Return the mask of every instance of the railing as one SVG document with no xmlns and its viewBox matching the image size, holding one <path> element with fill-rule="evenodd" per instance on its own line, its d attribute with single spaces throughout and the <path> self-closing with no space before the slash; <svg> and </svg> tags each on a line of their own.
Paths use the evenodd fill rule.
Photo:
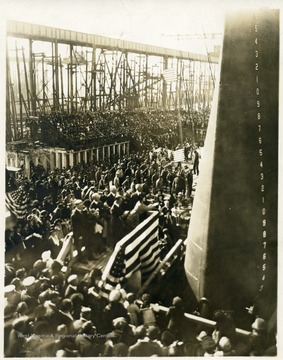
<svg viewBox="0 0 283 360">
<path fill-rule="evenodd" d="M 67 134 L 59 131 L 54 125 L 47 120 L 41 120 L 41 133 L 40 137 L 44 143 L 45 143 L 49 146 L 58 147 L 64 147 L 67 149 L 71 149 L 75 150 L 86 149 L 90 147 L 97 147 L 109 145 L 116 143 L 129 141 L 129 137 L 120 135 L 110 136 L 99 133 L 90 137 L 85 136 L 84 139 L 73 138 Z M 133 141 L 132 137 L 130 141 Z"/>
<path fill-rule="evenodd" d="M 162 270 L 168 263 L 172 264 L 178 253 L 186 243 L 181 238 L 168 253 L 158 266 L 154 272 L 150 276 L 140 289 L 137 295 L 144 293 L 153 280 Z M 71 260 L 73 256 L 72 247 L 72 238 L 73 234 L 71 231 L 65 238 L 63 245 L 57 257 L 57 260 L 64 261 L 70 252 Z M 213 328 L 216 324 L 216 322 L 212 320 L 188 313 L 185 313 L 185 318 L 190 322 Z M 155 311 L 164 313 L 165 314 L 168 312 L 169 308 L 158 304 L 150 304 Z M 236 327 L 236 334 L 242 337 L 246 337 L 250 335 L 250 332 Z"/>
<path fill-rule="evenodd" d="M 215 321 L 198 316 L 192 314 L 186 313 L 184 315 L 187 320 L 196 324 L 200 324 L 206 326 L 211 327 L 211 328 L 215 327 L 216 323 Z M 169 309 L 170 308 L 157 304 L 151 304 L 151 307 L 157 311 L 164 313 L 167 313 Z M 250 335 L 251 333 L 252 332 L 248 331 L 238 328 L 236 328 L 236 333 L 237 335 L 246 337 Z"/>
</svg>

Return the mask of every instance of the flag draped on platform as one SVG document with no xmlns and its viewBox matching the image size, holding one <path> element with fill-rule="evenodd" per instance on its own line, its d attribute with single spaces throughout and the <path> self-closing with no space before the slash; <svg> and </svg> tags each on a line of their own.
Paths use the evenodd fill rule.
<svg viewBox="0 0 283 360">
<path fill-rule="evenodd" d="M 27 216 L 28 208 L 28 198 L 26 193 L 23 188 L 20 187 L 20 188 L 14 191 L 6 193 L 5 200 L 6 206 L 9 211 L 16 216 L 19 220 L 23 219 Z"/>
<path fill-rule="evenodd" d="M 142 282 L 146 280 L 151 273 L 155 270 L 159 263 L 160 258 L 159 257 L 158 231 L 159 219 L 158 212 L 153 212 L 147 219 L 140 224 L 129 234 L 117 243 L 113 253 L 110 258 L 102 276 L 103 284 L 101 288 L 101 295 L 108 298 L 108 293 L 119 284 L 123 285 L 130 278 L 132 274 L 138 270 L 141 272 Z"/>
<path fill-rule="evenodd" d="M 185 160 L 184 149 L 177 149 L 179 150 L 175 150 L 174 153 L 174 162 L 184 162 Z"/>
</svg>

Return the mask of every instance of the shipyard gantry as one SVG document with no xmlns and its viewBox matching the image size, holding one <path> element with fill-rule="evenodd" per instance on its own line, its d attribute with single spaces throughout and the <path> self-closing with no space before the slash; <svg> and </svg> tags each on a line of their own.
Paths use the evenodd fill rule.
<svg viewBox="0 0 283 360">
<path fill-rule="evenodd" d="M 139 108 L 162 109 L 173 110 L 177 107 L 182 110 L 189 111 L 193 109 L 198 110 L 210 106 L 214 89 L 216 70 L 218 66 L 218 58 L 215 53 L 201 54 L 176 50 L 89 34 L 15 21 L 7 21 L 7 79 L 6 83 L 7 91 L 6 103 L 7 109 L 7 141 L 16 141 L 25 138 L 27 123 L 42 114 L 57 111 L 68 113 L 75 113 L 89 111 L 111 111 L 134 110 Z M 170 69 L 171 79 L 164 75 Z"/>
</svg>

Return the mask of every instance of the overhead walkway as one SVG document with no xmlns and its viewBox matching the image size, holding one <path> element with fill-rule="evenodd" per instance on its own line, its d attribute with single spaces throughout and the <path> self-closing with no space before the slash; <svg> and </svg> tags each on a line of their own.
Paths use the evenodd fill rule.
<svg viewBox="0 0 283 360">
<path fill-rule="evenodd" d="M 94 45 L 97 47 L 112 50 L 127 51 L 133 53 L 142 53 L 147 55 L 160 56 L 167 56 L 169 57 L 186 59 L 196 61 L 218 63 L 218 58 L 213 57 L 209 60 L 207 55 L 200 54 L 151 45 L 118 39 L 97 35 L 90 34 L 57 28 L 47 26 L 9 20 L 7 22 L 7 35 L 10 36 L 22 38 L 29 38 L 34 40 L 47 41 L 56 41 L 59 43 L 70 44 L 90 47 Z"/>
</svg>

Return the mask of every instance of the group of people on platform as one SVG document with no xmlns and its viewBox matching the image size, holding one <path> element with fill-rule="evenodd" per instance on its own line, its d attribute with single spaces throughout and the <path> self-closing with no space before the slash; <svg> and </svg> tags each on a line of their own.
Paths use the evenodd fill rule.
<svg viewBox="0 0 283 360">
<path fill-rule="evenodd" d="M 95 323 L 100 333 L 106 334 L 112 330 L 112 317 L 105 329 L 107 319 L 99 317 L 101 306 L 106 306 L 105 301 L 97 294 L 93 297 L 88 292 L 91 287 L 97 287 L 99 277 L 94 279 L 94 273 L 99 273 L 98 269 L 82 279 L 74 272 L 67 277 L 62 271 L 63 264 L 56 260 L 65 238 L 72 230 L 74 247 L 78 252 L 77 261 L 84 262 L 99 256 L 107 248 L 114 248 L 116 242 L 133 229 L 145 217 L 148 210 L 153 209 L 159 212 L 160 222 L 159 239 L 161 259 L 179 238 L 176 208 L 188 203 L 192 190 L 193 173 L 188 166 L 183 167 L 179 164 L 174 164 L 168 157 L 168 151 L 164 149 L 153 149 L 147 152 L 125 156 L 117 163 L 88 164 L 82 163 L 71 169 L 48 171 L 40 167 L 31 166 L 31 179 L 23 177 L 18 179 L 19 188 L 28 198 L 27 216 L 6 229 L 5 238 L 6 242 L 5 265 L 5 332 L 7 336 L 5 342 L 7 356 L 20 356 L 24 353 L 28 356 L 32 350 L 55 356 L 53 344 L 49 348 L 50 337 L 35 339 L 25 334 L 41 332 L 64 334 L 74 330 L 67 327 L 65 321 L 69 322 L 74 305 L 72 294 L 79 286 L 85 296 L 84 307 L 89 306 L 94 302 L 93 309 L 96 319 Z M 41 325 L 47 321 L 58 325 L 49 332 L 48 327 Z M 76 328 L 78 334 L 92 328 Z M 84 350 L 78 350 L 74 353 L 84 356 Z M 98 353 L 91 354 L 101 354 L 103 347 L 100 343 Z M 41 343 L 47 346 L 49 350 L 42 350 Z M 24 334 L 19 340 L 19 334 Z M 123 315 L 128 319 L 124 310 Z M 81 300 L 82 296 L 76 296 Z"/>
<path fill-rule="evenodd" d="M 29 205 L 27 217 L 6 230 L 6 258 L 13 258 L 15 250 L 18 256 L 27 249 L 41 253 L 46 250 L 51 250 L 53 257 L 59 253 L 64 237 L 73 230 L 74 244 L 80 253 L 81 248 L 91 249 L 87 256 L 96 256 L 107 247 L 113 248 L 120 239 L 136 227 L 145 217 L 146 212 L 151 209 L 159 211 L 160 217 L 160 237 L 167 250 L 178 240 L 179 235 L 178 226 L 178 208 L 190 202 L 193 189 L 193 171 L 189 165 L 182 166 L 169 160 L 167 150 L 161 148 L 139 154 L 133 154 L 123 157 L 118 163 L 88 164 L 79 164 L 70 169 L 46 171 L 40 167 L 32 167 L 31 179 L 23 178 L 19 186 L 28 198 Z"/>
<path fill-rule="evenodd" d="M 140 109 L 131 111 L 112 111 L 84 112 L 72 114 L 57 112 L 52 112 L 48 114 L 42 114 L 36 127 L 41 128 L 41 132 L 44 142 L 53 146 L 62 146 L 62 141 L 74 143 L 79 142 L 89 142 L 89 140 L 101 140 L 105 141 L 108 138 L 130 139 L 138 143 L 141 148 L 145 149 L 154 145 L 163 146 L 173 144 L 178 141 L 179 128 L 179 121 L 178 114 L 174 111 Z M 204 109 L 201 111 L 181 111 L 181 122 L 184 129 L 189 128 L 190 132 L 194 131 L 196 138 L 199 132 L 206 130 L 209 116 L 209 109 Z M 199 140 L 205 139 L 200 136 Z M 32 127 L 32 123 L 28 126 Z"/>
</svg>

